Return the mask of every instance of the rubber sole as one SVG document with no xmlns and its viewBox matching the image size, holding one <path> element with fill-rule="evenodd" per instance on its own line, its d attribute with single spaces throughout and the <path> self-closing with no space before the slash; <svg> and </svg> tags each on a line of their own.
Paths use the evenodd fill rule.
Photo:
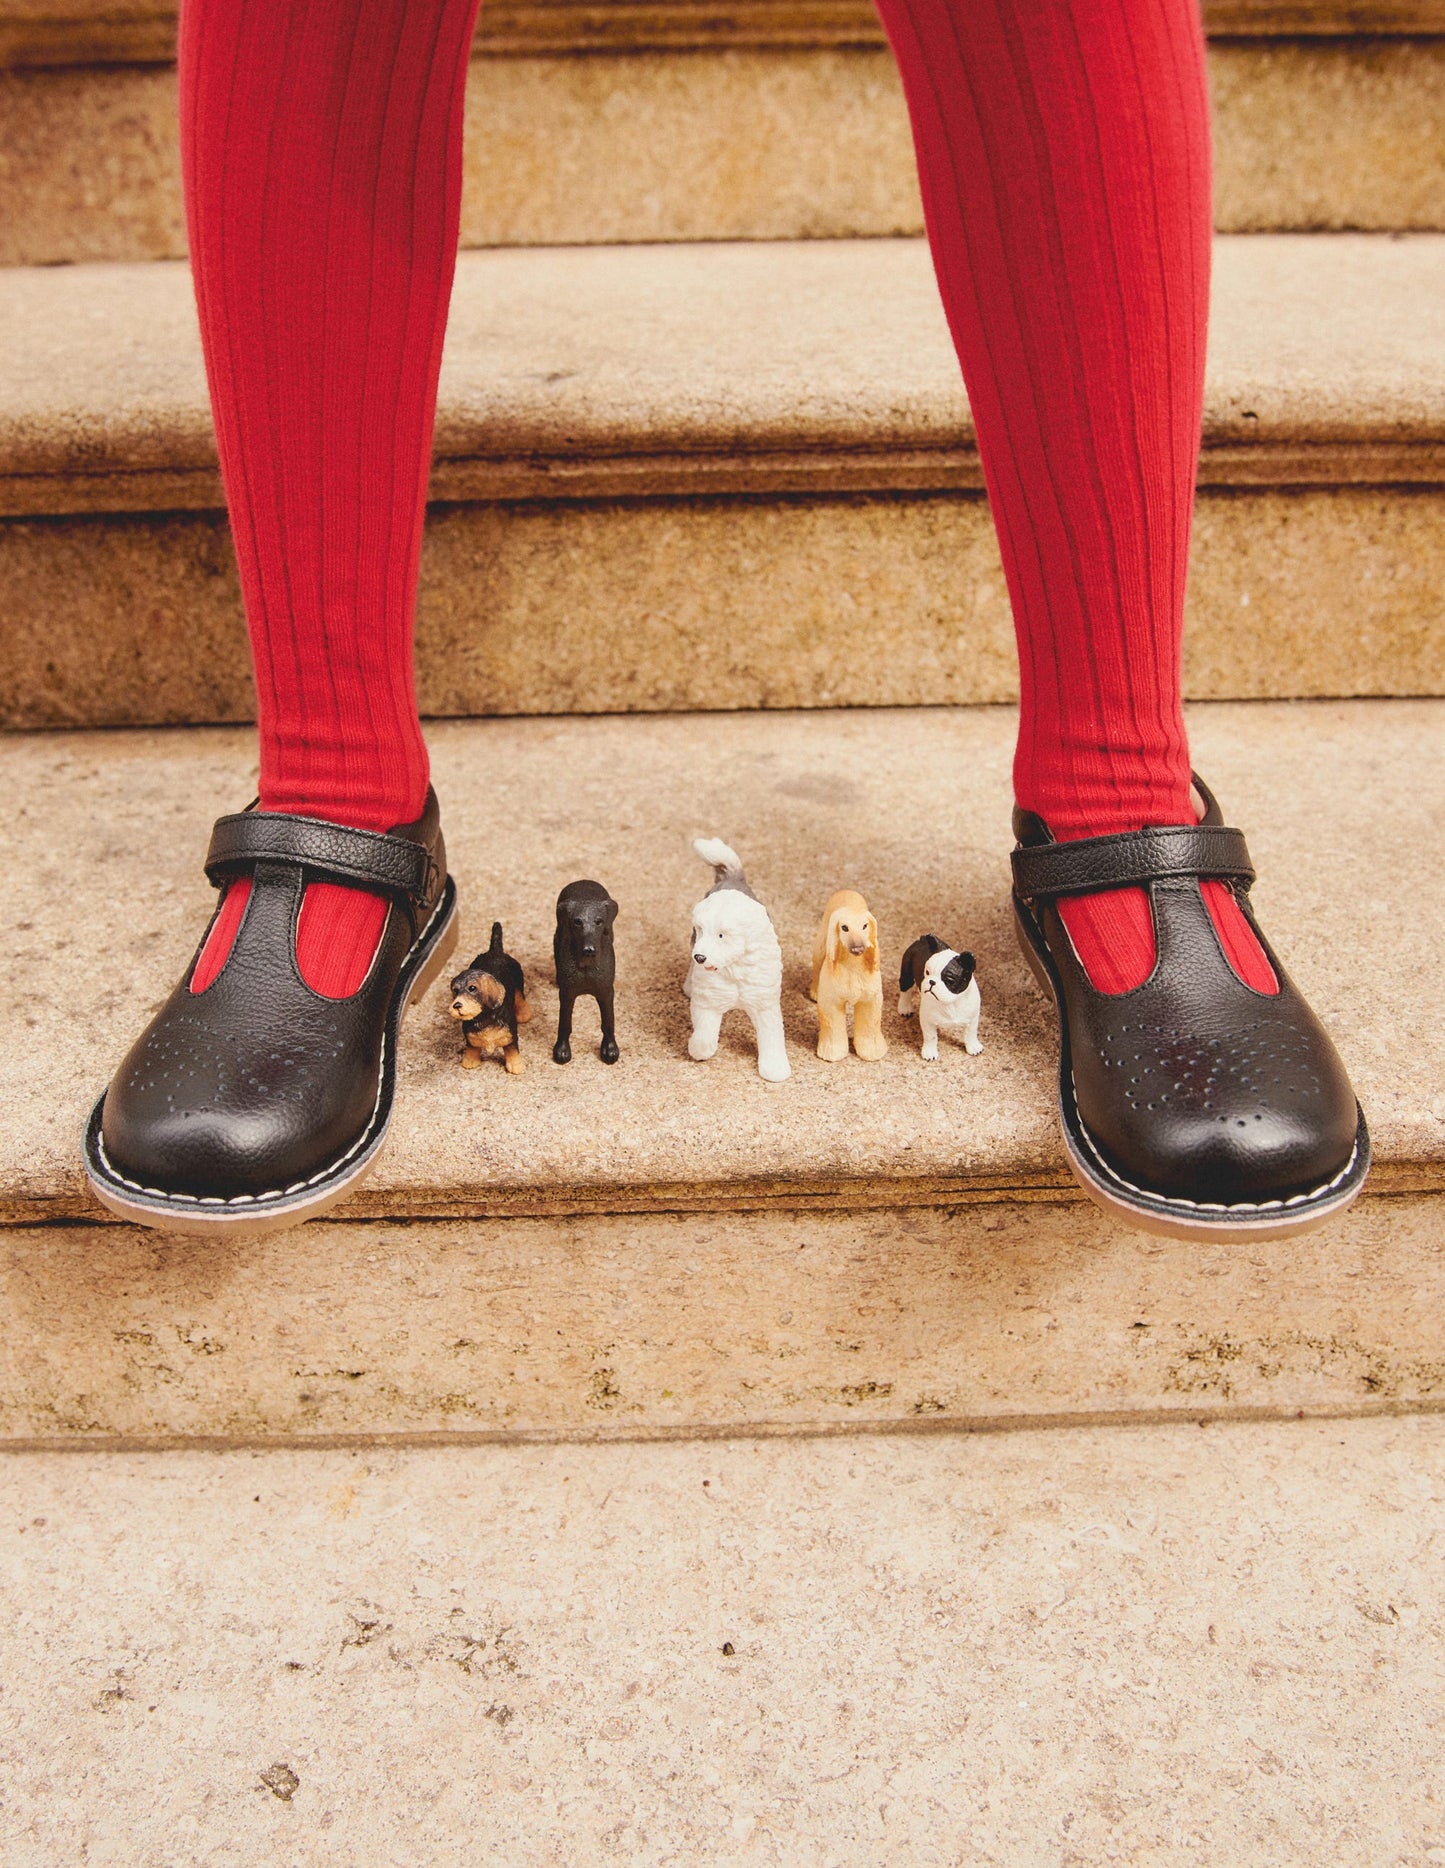
<svg viewBox="0 0 1445 1868">
<path fill-rule="evenodd" d="M 374 1114 L 362 1137 L 332 1170 L 325 1170 L 298 1189 L 275 1196 L 205 1199 L 171 1195 L 133 1186 L 122 1178 L 105 1157 L 101 1127 L 105 1099 L 102 1093 L 90 1115 L 83 1144 L 86 1175 L 94 1195 L 110 1213 L 129 1223 L 190 1237 L 255 1236 L 281 1231 L 320 1215 L 356 1190 L 376 1165 L 389 1131 L 394 1097 L 396 1043 L 404 1013 L 421 999 L 442 972 L 456 945 L 458 934 L 457 891 L 449 876 L 431 923 L 402 966 L 389 1010 L 382 1071 Z"/>
<path fill-rule="evenodd" d="M 1081 1119 L 1074 1096 L 1068 1032 L 1060 993 L 1046 952 L 1015 897 L 1012 904 L 1016 939 L 1039 986 L 1052 1003 L 1059 1026 L 1061 1054 L 1059 1088 L 1060 1124 L 1070 1170 L 1083 1190 L 1102 1210 L 1136 1229 L 1159 1236 L 1190 1240 L 1252 1239 L 1261 1240 L 1296 1237 L 1314 1231 L 1348 1208 L 1361 1192 L 1370 1168 L 1370 1141 L 1363 1113 L 1359 1109 L 1355 1149 L 1345 1168 L 1325 1189 L 1289 1200 L 1211 1207 L 1130 1186 L 1109 1167 Z"/>
</svg>

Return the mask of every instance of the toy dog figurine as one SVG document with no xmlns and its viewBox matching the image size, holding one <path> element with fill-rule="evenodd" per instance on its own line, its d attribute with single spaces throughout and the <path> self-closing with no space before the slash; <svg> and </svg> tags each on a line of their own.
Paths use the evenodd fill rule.
<svg viewBox="0 0 1445 1868">
<path fill-rule="evenodd" d="M 462 1022 L 465 1042 L 462 1060 L 464 1068 L 479 1068 L 485 1058 L 501 1055 L 508 1074 L 521 1074 L 525 1068 L 518 1044 L 518 1026 L 532 1017 L 525 996 L 523 968 L 503 950 L 502 923 L 493 923 L 489 949 L 451 981 L 451 1016 Z"/>
<path fill-rule="evenodd" d="M 753 1024 L 757 1041 L 759 1074 L 770 1083 L 790 1078 L 781 1010 L 782 954 L 771 919 L 750 888 L 737 853 L 719 839 L 697 839 L 692 848 L 715 869 L 713 886 L 693 910 L 691 963 L 682 989 L 690 1001 L 692 1030 L 687 1050 L 692 1058 L 705 1061 L 717 1053 L 722 1016 L 735 1007 L 742 1009 Z"/>
<path fill-rule="evenodd" d="M 935 953 L 945 950 L 946 944 L 937 935 L 925 934 L 913 942 L 904 953 L 900 972 L 898 1010 L 899 1016 L 907 1018 L 917 1011 L 922 985 L 923 969 L 928 959 Z"/>
<path fill-rule="evenodd" d="M 614 1021 L 615 954 L 612 931 L 619 907 L 600 883 L 582 879 L 566 886 L 558 897 L 553 949 L 560 1000 L 558 1031 L 552 1054 L 555 1062 L 565 1065 L 572 1057 L 570 1042 L 574 1007 L 578 996 L 592 996 L 598 1004 L 602 1030 L 600 1057 L 609 1066 L 619 1059 Z"/>
<path fill-rule="evenodd" d="M 877 923 L 863 897 L 854 890 L 839 890 L 829 899 L 815 941 L 810 996 L 817 1003 L 819 1026 L 817 1054 L 824 1061 L 837 1062 L 847 1057 L 849 1045 L 847 1011 L 853 1010 L 853 1048 L 860 1059 L 879 1062 L 888 1050 L 882 1031 L 883 992 Z"/>
<path fill-rule="evenodd" d="M 938 1039 L 941 1032 L 961 1035 L 966 1052 L 977 1056 L 983 1048 L 978 1036 L 981 1002 L 972 953 L 950 949 L 933 935 L 925 938 L 935 944 L 917 977 L 918 1014 L 922 1037 L 921 1057 L 928 1062 L 938 1060 Z"/>
</svg>

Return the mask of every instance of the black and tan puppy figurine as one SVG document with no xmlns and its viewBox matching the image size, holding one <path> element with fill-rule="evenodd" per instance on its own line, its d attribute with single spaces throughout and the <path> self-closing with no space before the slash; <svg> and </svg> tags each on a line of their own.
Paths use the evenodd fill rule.
<svg viewBox="0 0 1445 1868">
<path fill-rule="evenodd" d="M 842 1061 L 849 1051 L 847 1012 L 853 1010 L 853 1047 L 860 1060 L 879 1061 L 888 1050 L 882 1031 L 883 988 L 877 923 L 863 897 L 853 890 L 839 890 L 828 900 L 815 943 L 810 997 L 817 1002 L 819 1025 L 817 1056 L 826 1061 Z"/>
<path fill-rule="evenodd" d="M 563 1065 L 571 1060 L 571 1034 L 575 1000 L 582 996 L 592 996 L 598 1005 L 603 1035 L 599 1055 L 604 1063 L 615 1064 L 619 1056 L 614 1017 L 615 960 L 613 927 L 619 907 L 602 884 L 581 879 L 566 886 L 557 899 L 554 955 L 560 1003 L 557 1038 L 553 1050 L 554 1061 Z"/>
<path fill-rule="evenodd" d="M 451 1016 L 462 1023 L 465 1040 L 462 1061 L 464 1068 L 479 1068 L 485 1058 L 501 1056 L 508 1074 L 521 1074 L 525 1066 L 519 1050 L 518 1025 L 529 1021 L 532 1013 L 525 996 L 523 968 L 503 950 L 502 923 L 493 923 L 489 949 L 451 981 Z"/>
</svg>

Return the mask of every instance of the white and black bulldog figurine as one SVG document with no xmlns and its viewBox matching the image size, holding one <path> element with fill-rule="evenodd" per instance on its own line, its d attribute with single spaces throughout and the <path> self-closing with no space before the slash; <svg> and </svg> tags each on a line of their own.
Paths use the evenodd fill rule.
<svg viewBox="0 0 1445 1868">
<path fill-rule="evenodd" d="M 972 953 L 951 949 L 936 935 L 922 936 L 905 951 L 900 974 L 899 1014 L 907 1018 L 916 1008 L 922 1036 L 921 1057 L 926 1061 L 937 1061 L 939 1032 L 961 1037 L 966 1053 L 977 1056 L 983 1048 L 978 1036 L 981 1002 Z"/>
</svg>

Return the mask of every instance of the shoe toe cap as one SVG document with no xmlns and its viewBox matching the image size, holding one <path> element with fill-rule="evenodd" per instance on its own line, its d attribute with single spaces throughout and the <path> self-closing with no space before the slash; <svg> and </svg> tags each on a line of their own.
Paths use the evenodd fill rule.
<svg viewBox="0 0 1445 1868">
<path fill-rule="evenodd" d="M 1135 1176 L 1141 1189 L 1200 1204 L 1257 1205 L 1325 1194 L 1333 1181 L 1347 1171 L 1355 1148 L 1358 1118 L 1352 1107 L 1348 1123 L 1332 1122 L 1323 1131 L 1310 1125 L 1236 1117 L 1172 1124 L 1146 1142 L 1132 1135 L 1108 1150 L 1118 1165 Z"/>
<path fill-rule="evenodd" d="M 1357 1142 L 1359 1114 L 1351 1088 L 1340 1071 L 1339 1082 L 1314 1080 L 1266 1093 L 1246 1084 L 1216 1090 L 1208 1099 L 1164 1092 L 1136 1101 L 1121 1097 L 1098 1098 L 1091 1109 L 1081 1101 L 1079 1115 L 1107 1165 L 1142 1191 L 1202 1204 L 1242 1205 L 1299 1199 L 1326 1192 L 1331 1182 L 1348 1170 Z"/>
<path fill-rule="evenodd" d="M 108 1162 L 124 1178 L 151 1192 L 223 1199 L 284 1192 L 313 1173 L 327 1151 L 317 1148 L 314 1129 L 302 1135 L 281 1108 L 231 1109 L 176 1107 L 149 1111 L 113 1087 L 107 1094 L 102 1121 L 102 1135 Z"/>
<path fill-rule="evenodd" d="M 319 1067 L 316 1047 L 250 1046 L 204 1028 L 175 1031 L 173 1022 L 144 1035 L 116 1075 L 105 1096 L 101 1132 L 107 1163 L 123 1180 L 148 1191 L 200 1199 L 256 1198 L 284 1192 L 328 1170 L 364 1130 L 370 1103 L 366 1083 L 353 1073 L 329 1073 Z"/>
</svg>

